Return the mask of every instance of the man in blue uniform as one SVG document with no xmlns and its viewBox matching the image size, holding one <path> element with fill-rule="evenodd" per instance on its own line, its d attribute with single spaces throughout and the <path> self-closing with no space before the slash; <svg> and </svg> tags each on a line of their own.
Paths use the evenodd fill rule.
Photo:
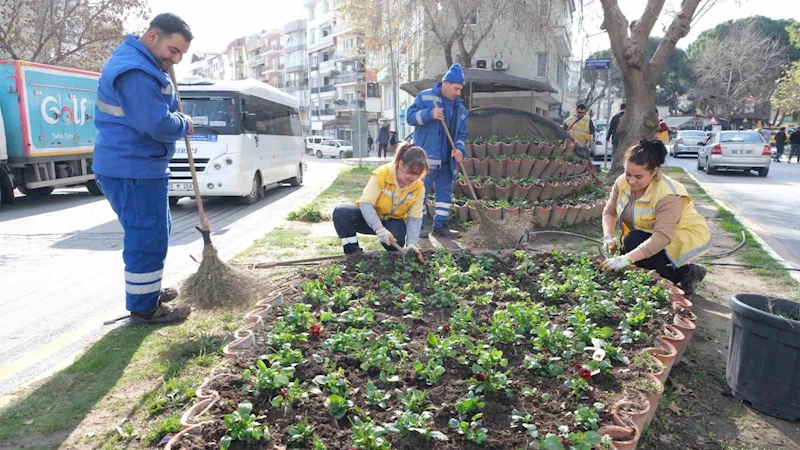
<svg viewBox="0 0 800 450">
<path fill-rule="evenodd" d="M 160 288 L 169 241 L 171 219 L 168 202 L 168 164 L 175 150 L 175 142 L 193 133 L 193 125 L 189 117 L 179 113 L 175 89 L 167 73 L 174 64 L 178 64 L 188 50 L 193 37 L 188 25 L 175 14 L 164 13 L 154 18 L 145 34 L 140 37 L 129 35 L 114 52 L 102 72 L 99 82 L 95 112 L 95 122 L 98 133 L 94 151 L 92 168 L 99 186 L 117 215 L 124 230 L 123 259 L 125 263 L 126 307 L 131 313 L 131 322 L 148 324 L 175 322 L 185 319 L 191 311 L 187 305 L 171 306 L 165 304 L 177 296 L 177 290 Z"/>
<path fill-rule="evenodd" d="M 407 112 L 407 124 L 415 126 L 413 142 L 423 148 L 427 155 L 430 170 L 424 181 L 426 195 L 433 189 L 435 193 L 435 215 L 433 219 L 433 235 L 452 238 L 458 237 L 459 233 L 446 227 L 452 202 L 453 182 L 459 173 L 458 163 L 464 158 L 467 135 L 467 123 L 468 111 L 461 101 L 461 93 L 465 81 L 462 68 L 459 64 L 453 64 L 440 82 L 431 89 L 420 92 Z M 452 149 L 442 124 L 442 119 L 446 123 L 456 148 Z M 428 232 L 424 227 L 420 237 L 427 238 Z"/>
</svg>

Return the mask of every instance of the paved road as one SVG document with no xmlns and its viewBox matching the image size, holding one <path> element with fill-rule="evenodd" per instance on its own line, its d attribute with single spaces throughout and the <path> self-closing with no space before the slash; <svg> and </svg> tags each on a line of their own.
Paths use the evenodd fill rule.
<svg viewBox="0 0 800 450">
<path fill-rule="evenodd" d="M 755 172 L 746 173 L 738 172 L 720 172 L 712 176 L 696 169 L 697 160 L 693 157 L 668 158 L 668 165 L 682 167 L 701 181 L 708 193 L 723 202 L 745 221 L 745 225 L 752 229 L 781 256 L 800 269 L 800 164 L 783 162 L 779 163 L 772 163 L 769 174 L 766 178 L 758 177 Z"/>
<path fill-rule="evenodd" d="M 0 396 L 70 361 L 81 349 L 95 341 L 115 326 L 102 326 L 103 321 L 125 314 L 122 251 L 122 230 L 111 208 L 103 197 L 93 197 L 82 188 L 60 190 L 45 198 L 19 197 L 16 205 L 3 207 L 0 211 Z M 241 251 L 284 220 L 289 211 L 310 200 L 332 183 L 343 164 L 338 160 L 310 158 L 304 185 L 298 188 L 282 187 L 269 191 L 264 199 L 254 205 L 242 206 L 228 199 L 209 199 L 205 203 L 215 245 L 225 259 Z M 173 210 L 173 226 L 164 286 L 175 285 L 198 267 L 189 257 L 201 258 L 202 240 L 194 228 L 198 223 L 194 200 L 183 198 Z"/>
</svg>

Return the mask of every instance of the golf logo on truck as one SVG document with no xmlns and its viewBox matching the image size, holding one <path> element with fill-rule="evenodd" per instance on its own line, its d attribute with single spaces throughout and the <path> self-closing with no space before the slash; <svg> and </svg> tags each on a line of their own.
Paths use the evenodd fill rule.
<svg viewBox="0 0 800 450">
<path fill-rule="evenodd" d="M 87 113 L 90 107 L 90 101 L 87 97 L 79 99 L 76 95 L 71 95 L 72 103 L 72 108 L 68 105 L 62 105 L 60 94 L 57 99 L 52 96 L 47 96 L 43 98 L 41 105 L 41 113 L 44 120 L 51 125 L 56 125 L 61 121 L 65 124 L 69 125 L 74 124 L 80 126 L 85 124 L 91 117 Z M 77 116 L 74 111 L 81 111 Z"/>
</svg>

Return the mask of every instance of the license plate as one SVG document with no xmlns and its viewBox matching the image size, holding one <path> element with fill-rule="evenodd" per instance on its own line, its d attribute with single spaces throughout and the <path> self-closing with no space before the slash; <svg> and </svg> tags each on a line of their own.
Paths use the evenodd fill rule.
<svg viewBox="0 0 800 450">
<path fill-rule="evenodd" d="M 170 183 L 169 186 L 169 191 L 174 192 L 184 192 L 193 191 L 194 189 L 193 183 Z"/>
<path fill-rule="evenodd" d="M 750 150 L 738 149 L 734 149 L 730 151 L 732 155 L 752 155 L 754 151 Z"/>
</svg>

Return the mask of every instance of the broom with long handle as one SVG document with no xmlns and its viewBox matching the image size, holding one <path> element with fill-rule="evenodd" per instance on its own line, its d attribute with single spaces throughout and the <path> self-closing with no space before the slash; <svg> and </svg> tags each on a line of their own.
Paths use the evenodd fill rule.
<svg viewBox="0 0 800 450">
<path fill-rule="evenodd" d="M 185 141 L 197 208 L 200 219 L 200 225 L 197 229 L 203 237 L 204 244 L 202 258 L 198 271 L 187 279 L 183 288 L 183 296 L 191 303 L 196 306 L 206 308 L 214 308 L 234 304 L 248 304 L 256 294 L 262 283 L 254 277 L 227 265 L 220 259 L 217 251 L 212 243 L 210 235 L 211 231 L 205 212 L 199 186 L 198 178 L 189 137 L 185 136 Z M 169 75 L 173 84 L 178 102 L 178 111 L 184 113 L 179 90 L 173 68 L 169 68 Z"/>
</svg>

